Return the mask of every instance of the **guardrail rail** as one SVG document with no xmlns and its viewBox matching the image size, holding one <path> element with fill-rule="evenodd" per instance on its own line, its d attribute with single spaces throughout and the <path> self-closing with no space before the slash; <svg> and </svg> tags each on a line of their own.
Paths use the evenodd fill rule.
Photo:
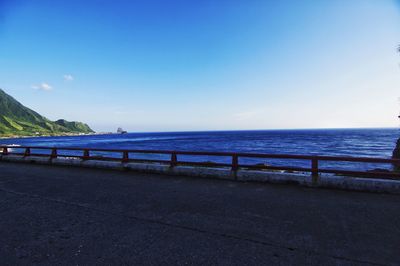
<svg viewBox="0 0 400 266">
<path fill-rule="evenodd" d="M 387 179 L 400 179 L 400 172 L 394 171 L 364 171 L 336 169 L 320 168 L 319 166 L 321 161 L 346 162 L 390 164 L 400 167 L 400 159 L 373 158 L 369 157 L 352 157 L 330 156 L 308 155 L 274 154 L 250 153 L 220 152 L 186 151 L 156 150 L 132 150 L 87 148 L 65 147 L 13 146 L 6 146 L 2 145 L 0 148 L 0 154 L 7 155 L 11 154 L 25 156 L 23 157 L 34 156 L 49 157 L 49 159 L 64 158 L 77 158 L 85 160 L 119 161 L 123 163 L 134 162 L 141 162 L 167 164 L 171 167 L 182 165 L 191 166 L 218 167 L 229 167 L 233 172 L 242 169 L 275 170 L 302 172 L 309 172 L 313 178 L 318 178 L 319 174 L 326 173 L 362 177 L 371 177 Z M 308 160 L 310 163 L 310 167 L 303 167 L 244 164 L 239 163 L 240 158 L 274 159 L 303 160 Z M 179 155 L 202 156 L 230 157 L 230 163 L 202 162 L 178 160 Z M 139 154 L 148 154 L 169 155 L 169 160 L 149 159 L 142 159 L 131 157 L 132 153 Z M 113 157 L 93 155 L 94 152 L 111 153 L 118 153 L 121 157 Z M 78 152 L 82 155 L 77 155 L 65 154 L 65 151 L 71 151 Z M 32 152 L 36 150 L 49 150 L 48 154 Z M 15 152 L 14 149 L 22 150 L 25 152 Z"/>
</svg>

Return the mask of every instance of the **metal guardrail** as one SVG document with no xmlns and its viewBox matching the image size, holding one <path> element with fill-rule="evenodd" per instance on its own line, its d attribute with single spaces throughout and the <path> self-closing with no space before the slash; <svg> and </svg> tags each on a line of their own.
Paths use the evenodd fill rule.
<svg viewBox="0 0 400 266">
<path fill-rule="evenodd" d="M 391 164 L 400 167 L 400 159 L 393 159 L 362 157 L 321 156 L 315 155 L 301 155 L 279 154 L 244 153 L 224 152 L 177 151 L 165 150 L 132 150 L 110 149 L 59 147 L 20 146 L 19 146 L 7 146 L 1 145 L 0 149 L 3 155 L 15 154 L 26 157 L 31 156 L 38 156 L 47 157 L 54 159 L 59 157 L 78 158 L 85 160 L 119 161 L 123 163 L 132 162 L 143 162 L 167 164 L 173 167 L 180 165 L 214 167 L 229 167 L 233 172 L 242 169 L 275 170 L 305 172 L 309 172 L 316 180 L 321 173 L 330 173 L 332 174 L 389 179 L 400 179 L 400 172 L 390 171 L 353 171 L 338 169 L 326 169 L 318 167 L 321 161 L 347 162 L 374 163 Z M 310 160 L 310 168 L 304 167 L 276 166 L 242 164 L 238 163 L 240 158 L 254 158 L 285 159 Z M 212 156 L 227 157 L 231 158 L 231 163 L 200 162 L 186 161 L 178 160 L 178 155 L 203 156 Z M 131 153 L 140 154 L 150 154 L 169 155 L 169 160 L 143 159 L 129 157 Z M 121 158 L 90 155 L 92 152 L 117 153 L 121 154 Z M 81 155 L 74 155 L 62 154 L 62 151 L 76 151 L 81 152 Z M 32 150 L 50 150 L 50 154 L 33 153 Z M 12 152 L 11 149 L 23 149 L 24 153 Z"/>
</svg>

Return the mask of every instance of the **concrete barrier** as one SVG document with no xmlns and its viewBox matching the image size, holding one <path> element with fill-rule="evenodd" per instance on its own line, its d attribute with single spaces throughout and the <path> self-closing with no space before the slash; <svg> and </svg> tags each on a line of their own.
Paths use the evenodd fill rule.
<svg viewBox="0 0 400 266">
<path fill-rule="evenodd" d="M 124 163 L 113 161 L 85 160 L 74 158 L 59 158 L 51 159 L 47 157 L 28 156 L 26 157 L 19 155 L 0 155 L 0 161 L 9 162 L 32 163 L 50 165 L 70 166 L 81 167 L 106 169 L 125 170 L 138 172 L 168 175 L 189 176 L 203 178 L 214 178 L 241 181 L 244 182 L 261 182 L 283 184 L 294 184 L 309 187 L 315 187 L 374 192 L 385 193 L 400 194 L 400 180 L 381 179 L 377 176 L 376 178 L 364 178 L 344 176 L 328 175 L 320 175 L 317 180 L 313 180 L 310 174 L 293 172 L 257 170 L 247 170 L 241 169 L 235 172 L 228 168 L 218 168 L 185 166 L 179 166 L 171 167 L 168 165 L 153 163 Z"/>
</svg>

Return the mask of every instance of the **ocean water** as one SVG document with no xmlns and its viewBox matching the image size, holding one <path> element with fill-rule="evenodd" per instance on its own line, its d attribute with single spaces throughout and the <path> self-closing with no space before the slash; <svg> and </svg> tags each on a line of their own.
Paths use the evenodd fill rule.
<svg viewBox="0 0 400 266">
<path fill-rule="evenodd" d="M 238 152 L 284 154 L 325 155 L 390 158 L 397 139 L 400 137 L 400 129 L 391 129 L 324 129 L 302 130 L 269 130 L 247 131 L 224 131 L 190 132 L 140 133 L 60 137 L 43 137 L 8 139 L 1 139 L 0 144 L 8 144 L 34 146 L 65 147 L 77 147 L 123 149 L 170 150 L 193 151 L 215 151 Z M 239 163 L 254 164 L 260 163 L 272 165 L 283 165 L 309 167 L 311 162 L 304 160 L 260 159 L 249 159 L 243 158 Z M 379 164 L 351 163 L 324 162 L 320 167 L 329 168 L 358 169 L 391 168 L 391 165 Z M 196 161 L 230 162 L 230 158 L 210 156 L 197 157 L 193 156 L 182 156 L 177 160 Z M 146 158 L 169 159 L 164 155 L 151 155 L 132 154 L 136 158 Z M 107 155 L 102 152 L 97 155 Z M 118 155 L 106 154 L 110 156 L 120 156 Z"/>
</svg>

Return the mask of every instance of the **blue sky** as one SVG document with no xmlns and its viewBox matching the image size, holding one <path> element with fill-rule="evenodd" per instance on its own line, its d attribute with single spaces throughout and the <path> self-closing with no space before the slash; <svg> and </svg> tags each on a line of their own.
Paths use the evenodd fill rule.
<svg viewBox="0 0 400 266">
<path fill-rule="evenodd" d="M 59 118 L 84 121 L 99 131 L 114 131 L 118 125 L 130 131 L 161 131 L 248 129 L 365 127 L 398 127 L 400 87 L 400 54 L 395 52 L 400 40 L 400 1 L 386 0 L 264 1 L 259 0 L 181 1 L 90 1 L 0 0 L 0 87 L 29 107 L 54 120 Z"/>
</svg>

